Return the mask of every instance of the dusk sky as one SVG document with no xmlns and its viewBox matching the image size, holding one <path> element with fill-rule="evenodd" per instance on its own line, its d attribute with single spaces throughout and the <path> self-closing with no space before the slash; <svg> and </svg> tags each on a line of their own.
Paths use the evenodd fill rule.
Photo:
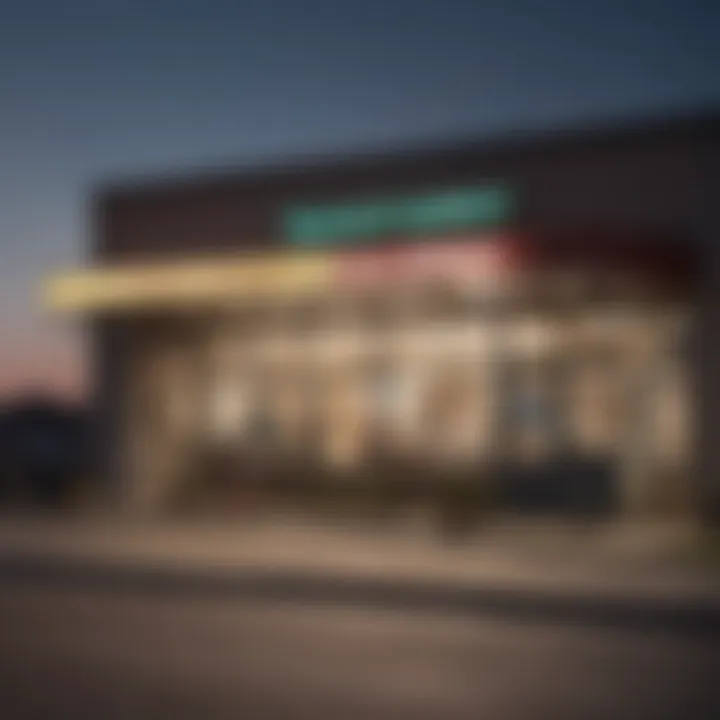
<svg viewBox="0 0 720 720">
<path fill-rule="evenodd" d="M 210 164 L 230 165 L 319 151 L 340 151 L 529 128 L 550 128 L 585 120 L 595 121 L 720 105 L 720 4 L 715 0 L 365 0 L 257 0 L 237 2 L 165 0 L 9 0 L 0 12 L 0 392 L 39 383 L 60 386 L 82 378 L 81 347 L 74 322 L 46 317 L 38 307 L 39 284 L 44 272 L 82 263 L 88 228 L 87 200 L 95 182 L 142 173 L 172 173 Z"/>
</svg>

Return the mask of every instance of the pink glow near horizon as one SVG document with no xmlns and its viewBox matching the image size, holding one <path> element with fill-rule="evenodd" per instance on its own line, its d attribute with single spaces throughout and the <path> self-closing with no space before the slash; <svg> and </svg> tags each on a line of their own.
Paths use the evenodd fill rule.
<svg viewBox="0 0 720 720">
<path fill-rule="evenodd" d="M 85 398 L 87 392 L 88 380 L 84 359 L 77 350 L 60 346 L 36 348 L 25 347 L 14 351 L 12 357 L 0 356 L 0 401 L 10 397 L 39 394 L 76 400 Z"/>
</svg>

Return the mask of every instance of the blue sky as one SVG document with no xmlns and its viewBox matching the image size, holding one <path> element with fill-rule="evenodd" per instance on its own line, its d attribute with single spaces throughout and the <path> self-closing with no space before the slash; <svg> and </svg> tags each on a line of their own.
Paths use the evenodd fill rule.
<svg viewBox="0 0 720 720">
<path fill-rule="evenodd" d="M 720 104 L 720 4 L 709 0 L 525 0 L 367 0 L 362 3 L 339 0 L 191 0 L 31 0 L 6 2 L 0 5 L 0 386 L 77 372 L 80 350 L 72 324 L 47 319 L 36 306 L 37 284 L 45 271 L 81 262 L 87 235 L 86 199 L 96 181 L 140 173 L 170 172 L 216 163 L 225 165 L 312 151 L 339 150 L 523 128 L 552 127 L 579 120 L 595 120 Z"/>
</svg>

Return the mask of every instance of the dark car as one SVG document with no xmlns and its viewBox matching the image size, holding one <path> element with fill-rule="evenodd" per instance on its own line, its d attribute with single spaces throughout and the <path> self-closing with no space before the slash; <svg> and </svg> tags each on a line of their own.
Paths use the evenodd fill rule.
<svg viewBox="0 0 720 720">
<path fill-rule="evenodd" d="M 27 399 L 9 404 L 0 410 L 0 495 L 6 503 L 14 503 L 50 506 L 60 505 L 68 496 L 88 466 L 90 446 L 89 441 L 89 423 L 86 414 L 74 405 L 46 399 Z"/>
</svg>

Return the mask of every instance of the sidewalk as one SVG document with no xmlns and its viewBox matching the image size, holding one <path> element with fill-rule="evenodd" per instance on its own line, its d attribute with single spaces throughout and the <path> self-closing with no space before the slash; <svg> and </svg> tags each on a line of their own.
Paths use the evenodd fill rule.
<svg viewBox="0 0 720 720">
<path fill-rule="evenodd" d="M 0 519 L 0 567 L 36 567 L 109 573 L 134 573 L 136 577 L 184 578 L 196 583 L 221 580 L 227 589 L 231 581 L 246 588 L 269 582 L 308 588 L 311 581 L 337 588 L 392 587 L 409 597 L 411 592 L 433 593 L 433 597 L 496 598 L 518 597 L 560 601 L 566 605 L 631 605 L 639 612 L 656 607 L 716 612 L 720 627 L 720 586 L 718 575 L 675 556 L 682 530 L 631 527 L 600 530 L 501 522 L 455 544 L 443 543 L 422 524 L 371 528 L 347 524 L 320 523 L 297 517 L 268 517 L 230 522 L 132 522 L 115 518 L 70 518 L 4 517 Z"/>
</svg>

